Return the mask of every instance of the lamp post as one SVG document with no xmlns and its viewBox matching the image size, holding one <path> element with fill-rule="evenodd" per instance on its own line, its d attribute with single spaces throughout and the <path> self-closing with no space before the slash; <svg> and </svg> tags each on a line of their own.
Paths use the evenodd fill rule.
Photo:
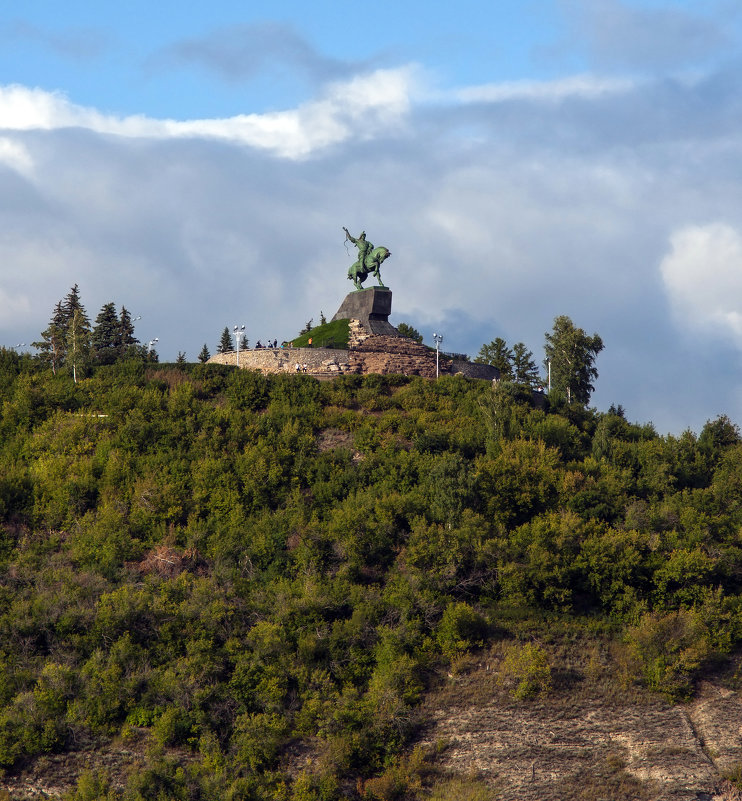
<svg viewBox="0 0 742 801">
<path fill-rule="evenodd" d="M 436 380 L 439 376 L 439 347 L 443 340 L 443 336 L 433 332 L 433 338 L 435 342 L 436 346 Z"/>
<path fill-rule="evenodd" d="M 239 327 L 235 324 L 233 333 L 236 342 L 237 362 L 237 367 L 239 367 L 239 363 L 240 345 L 243 338 L 244 337 L 245 325 Z"/>
</svg>

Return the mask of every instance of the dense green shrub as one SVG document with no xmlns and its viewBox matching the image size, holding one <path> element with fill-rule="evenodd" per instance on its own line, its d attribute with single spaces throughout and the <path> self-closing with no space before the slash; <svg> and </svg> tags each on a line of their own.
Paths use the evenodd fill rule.
<svg viewBox="0 0 742 801">
<path fill-rule="evenodd" d="M 529 699 L 537 696 L 546 696 L 550 692 L 552 684 L 552 671 L 549 657 L 546 651 L 537 643 L 530 643 L 512 645 L 508 648 L 499 670 L 498 682 L 508 687 L 513 697 L 519 700 Z"/>
<path fill-rule="evenodd" d="M 73 798 L 270 798 L 274 801 L 332 801 L 365 793 L 368 799 L 452 793 L 476 800 L 484 790 L 478 781 L 428 785 L 403 754 L 415 732 L 416 712 L 440 670 L 468 665 L 467 654 L 515 637 L 527 643 L 506 649 L 498 674 L 517 699 L 550 692 L 553 650 L 528 640 L 553 629 L 623 632 L 624 675 L 672 698 L 685 698 L 706 666 L 735 652 L 742 640 L 741 446 L 735 425 L 725 418 L 707 424 L 701 436 L 659 437 L 650 425 L 630 424 L 617 410 L 604 414 L 556 399 L 538 408 L 530 391 L 447 376 L 436 382 L 399 376 L 342 376 L 322 384 L 309 376 L 266 376 L 221 365 L 156 365 L 133 359 L 95 368 L 77 382 L 0 349 L 0 539 L 0 766 L 10 769 L 37 755 L 119 735 L 145 737 L 154 747 L 121 793 L 99 775 L 82 776 Z M 291 770 L 286 761 L 305 748 L 314 760 Z"/>
</svg>

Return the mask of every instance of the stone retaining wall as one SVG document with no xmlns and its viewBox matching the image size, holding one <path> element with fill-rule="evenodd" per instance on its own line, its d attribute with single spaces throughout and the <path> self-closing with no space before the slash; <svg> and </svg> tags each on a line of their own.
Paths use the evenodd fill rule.
<svg viewBox="0 0 742 801">
<path fill-rule="evenodd" d="M 301 366 L 306 365 L 306 373 L 350 373 L 359 371 L 352 368 L 349 362 L 349 354 L 347 350 L 321 348 L 264 348 L 241 350 L 239 354 L 239 368 L 258 370 L 265 373 L 295 373 L 297 363 Z M 237 365 L 237 352 L 230 352 L 215 355 L 209 359 L 210 363 Z"/>
<path fill-rule="evenodd" d="M 456 360 L 440 355 L 438 368 L 436 364 L 436 352 L 402 335 L 387 321 L 391 310 L 392 292 L 387 288 L 374 287 L 349 293 L 332 320 L 348 319 L 349 337 L 347 350 L 319 348 L 269 348 L 246 350 L 215 355 L 208 362 L 233 365 L 245 368 L 273 374 L 304 372 L 321 377 L 345 374 L 390 374 L 417 375 L 433 379 L 438 374 L 462 374 L 468 377 L 490 380 L 499 380 L 499 371 L 493 367 Z"/>
<path fill-rule="evenodd" d="M 431 378 L 436 377 L 436 356 L 434 351 L 409 339 L 399 336 L 381 336 L 369 335 L 354 319 L 351 323 L 351 346 L 349 350 L 318 348 L 270 348 L 241 350 L 239 354 L 239 366 L 244 369 L 252 369 L 271 374 L 297 372 L 296 365 L 306 366 L 306 373 L 323 376 L 346 374 L 392 374 L 415 375 Z M 498 372 L 494 367 L 470 363 L 454 362 L 440 354 L 439 374 L 462 373 L 468 377 L 492 380 Z M 217 354 L 210 359 L 210 363 L 237 365 L 237 352 Z"/>
<path fill-rule="evenodd" d="M 239 366 L 244 369 L 252 369 L 271 374 L 296 372 L 296 365 L 305 366 L 307 374 L 392 374 L 419 375 L 429 378 L 436 378 L 435 353 L 413 341 L 402 337 L 368 336 L 350 350 L 315 348 L 286 348 L 241 350 L 239 354 Z M 217 354 L 210 359 L 210 363 L 237 365 L 237 352 Z M 450 360 L 440 357 L 440 371 L 443 375 L 449 371 Z"/>
<path fill-rule="evenodd" d="M 349 359 L 351 367 L 356 367 L 359 373 L 418 375 L 429 378 L 436 378 L 436 353 L 406 337 L 371 336 L 366 338 L 355 347 L 349 351 Z M 440 357 L 440 372 L 444 373 L 448 371 L 449 360 Z"/>
</svg>

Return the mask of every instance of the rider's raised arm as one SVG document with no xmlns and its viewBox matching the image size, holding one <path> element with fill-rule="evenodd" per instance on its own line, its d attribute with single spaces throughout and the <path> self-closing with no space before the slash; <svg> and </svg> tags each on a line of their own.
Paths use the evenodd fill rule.
<svg viewBox="0 0 742 801">
<path fill-rule="evenodd" d="M 349 232 L 347 228 L 343 227 L 343 231 L 344 230 L 346 234 L 346 238 L 350 240 L 352 243 L 356 244 L 357 242 L 356 238 L 353 237 Z"/>
</svg>

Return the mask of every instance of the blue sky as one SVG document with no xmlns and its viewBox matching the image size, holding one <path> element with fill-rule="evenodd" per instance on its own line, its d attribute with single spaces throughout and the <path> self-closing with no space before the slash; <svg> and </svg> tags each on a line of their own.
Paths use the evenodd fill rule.
<svg viewBox="0 0 742 801">
<path fill-rule="evenodd" d="M 514 80 L 527 76 L 548 77 L 579 64 L 583 57 L 567 45 L 568 25 L 556 2 L 519 2 L 512 0 L 490 3 L 467 0 L 435 9 L 421 2 L 377 2 L 371 7 L 333 2 L 221 2 L 193 4 L 136 1 L 123 4 L 29 2 L 20 13 L 4 13 L 0 34 L 3 42 L 0 63 L 6 81 L 67 92 L 78 103 L 127 114 L 143 113 L 184 119 L 195 116 L 218 116 L 285 108 L 304 100 L 323 81 L 382 66 L 415 62 L 434 72 L 444 85 L 455 86 L 499 79 Z"/>
<path fill-rule="evenodd" d="M 676 434 L 723 413 L 742 424 L 742 8 L 729 0 L 570 0 L 458 2 L 439 9 L 418 1 L 372 4 L 253 2 L 174 3 L 0 2 L 0 344 L 36 340 L 57 301 L 77 282 L 91 317 L 110 300 L 142 316 L 136 331 L 142 340 L 159 336 L 162 359 L 196 355 L 205 341 L 213 351 L 224 325 L 246 324 L 250 340 L 292 337 L 310 317 L 331 316 L 350 289 L 341 225 L 393 250 L 382 275 L 394 292 L 393 322 L 413 323 L 430 343 L 433 331 L 444 332 L 444 348 L 472 354 L 496 336 L 526 343 L 540 363 L 545 333 L 560 313 L 604 340 L 594 405 L 622 403 L 630 418 Z"/>
</svg>

